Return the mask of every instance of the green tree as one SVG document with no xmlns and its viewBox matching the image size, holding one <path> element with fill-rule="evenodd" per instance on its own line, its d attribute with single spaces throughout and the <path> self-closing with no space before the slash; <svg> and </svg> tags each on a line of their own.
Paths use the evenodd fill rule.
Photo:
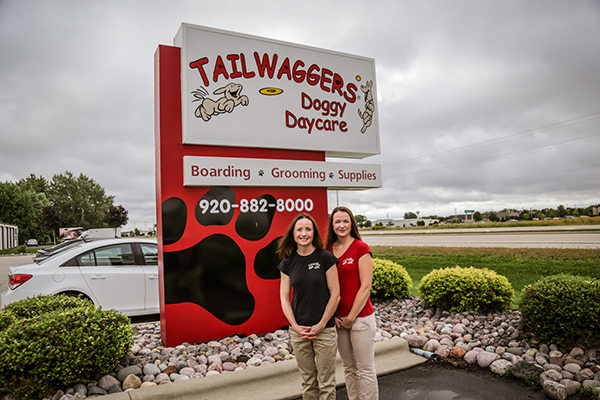
<svg viewBox="0 0 600 400">
<path fill-rule="evenodd" d="M 19 180 L 18 185 L 22 188 L 32 191 L 32 192 L 46 194 L 49 188 L 49 183 L 46 179 L 42 177 L 38 177 L 34 174 L 30 174 L 30 176 L 26 178 Z"/>
<path fill-rule="evenodd" d="M 473 218 L 475 222 L 479 222 L 483 220 L 483 216 L 482 215 L 479 211 L 475 211 L 473 215 Z"/>
<path fill-rule="evenodd" d="M 580 215 L 590 216 L 593 215 L 592 208 L 593 210 L 593 206 L 588 206 L 587 208 L 583 208 L 579 209 Z"/>
<path fill-rule="evenodd" d="M 354 217 L 359 228 L 360 228 L 364 227 L 367 220 L 367 219 L 364 215 L 356 214 Z"/>
<path fill-rule="evenodd" d="M 114 228 L 115 236 L 117 236 L 117 228 L 126 225 L 128 221 L 128 212 L 122 205 L 114 206 L 112 204 L 106 212 L 104 220 L 108 225 L 110 227 Z"/>
<path fill-rule="evenodd" d="M 37 210 L 37 206 L 42 199 L 36 193 L 22 188 L 17 184 L 10 182 L 0 183 L 0 221 L 12 224 L 17 225 L 19 229 L 19 244 L 23 244 L 30 238 L 41 238 L 40 229 L 38 222 L 39 211 Z"/>
<path fill-rule="evenodd" d="M 551 217 L 553 212 L 556 212 L 553 209 L 549 208 L 545 208 L 541 210 L 542 213 L 546 215 Z"/>
<path fill-rule="evenodd" d="M 60 214 L 59 210 L 53 206 L 45 206 L 42 210 L 39 223 L 41 227 L 46 229 L 52 232 L 53 243 L 56 244 L 56 234 L 58 230 L 62 225 L 63 218 Z"/>
<path fill-rule="evenodd" d="M 561 217 L 565 217 L 567 215 L 567 211 L 563 205 L 559 205 L 557 208 L 557 216 Z"/>
<path fill-rule="evenodd" d="M 406 212 L 404 215 L 404 219 L 415 219 L 417 218 L 417 214 L 416 214 L 412 212 Z"/>
<path fill-rule="evenodd" d="M 106 195 L 104 188 L 94 180 L 82 174 L 76 177 L 69 170 L 63 173 L 54 175 L 48 193 L 48 197 L 53 205 L 57 207 L 63 218 L 63 224 L 67 226 L 80 226 L 85 229 L 106 227 L 104 220 L 105 212 L 113 203 L 114 196 Z"/>
<path fill-rule="evenodd" d="M 36 223 L 32 223 L 28 226 L 29 230 L 28 238 L 35 238 L 39 240 L 46 237 L 47 233 L 43 227 L 39 223 L 40 216 L 44 207 L 50 205 L 50 203 L 46 195 L 48 187 L 48 183 L 46 179 L 42 177 L 37 177 L 33 174 L 30 174 L 30 176 L 17 182 L 17 185 L 25 196 L 29 196 L 33 205 L 35 217 L 33 217 Z"/>
<path fill-rule="evenodd" d="M 488 216 L 488 219 L 493 222 L 498 222 L 499 220 L 498 215 L 494 212 L 490 212 Z"/>
</svg>

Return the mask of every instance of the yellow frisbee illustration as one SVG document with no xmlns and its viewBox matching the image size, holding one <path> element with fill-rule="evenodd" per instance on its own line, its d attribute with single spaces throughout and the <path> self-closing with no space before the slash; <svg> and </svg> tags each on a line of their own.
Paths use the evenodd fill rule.
<svg viewBox="0 0 600 400">
<path fill-rule="evenodd" d="M 279 88 L 265 87 L 267 88 L 260 89 L 259 92 L 260 93 L 264 95 L 277 95 L 283 92 L 283 90 Z"/>
</svg>

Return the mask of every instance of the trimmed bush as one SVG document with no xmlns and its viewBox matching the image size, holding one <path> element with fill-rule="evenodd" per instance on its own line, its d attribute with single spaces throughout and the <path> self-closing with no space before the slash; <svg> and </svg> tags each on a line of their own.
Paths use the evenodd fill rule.
<svg viewBox="0 0 600 400">
<path fill-rule="evenodd" d="M 133 340 L 133 331 L 129 319 L 121 313 L 96 308 L 90 301 L 61 295 L 36 297 L 9 304 L 0 314 L 0 394 L 8 394 L 23 399 L 48 395 L 77 383 L 87 383 L 98 379 L 103 375 L 109 373 L 130 350 Z"/>
<path fill-rule="evenodd" d="M 439 307 L 446 310 L 460 312 L 469 311 L 504 310 L 510 308 L 511 303 L 514 293 L 512 286 L 506 278 L 487 268 L 479 269 L 471 267 L 467 268 L 456 267 L 434 270 L 421 279 L 418 289 L 422 301 L 431 306 Z"/>
<path fill-rule="evenodd" d="M 405 269 L 400 265 L 389 260 L 373 258 L 373 279 L 371 291 L 371 297 L 387 299 L 388 298 L 399 298 L 408 297 L 412 286 L 412 279 Z"/>
<path fill-rule="evenodd" d="M 533 333 L 535 338 L 545 342 L 567 347 L 573 345 L 579 341 L 596 344 L 600 343 L 600 280 L 588 277 L 561 275 L 554 275 L 540 280 L 531 285 L 525 286 L 519 306 L 525 326 Z"/>
</svg>

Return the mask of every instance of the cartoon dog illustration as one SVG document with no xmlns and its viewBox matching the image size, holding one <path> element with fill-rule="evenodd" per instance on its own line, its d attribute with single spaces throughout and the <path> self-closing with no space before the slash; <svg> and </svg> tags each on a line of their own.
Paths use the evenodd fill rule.
<svg viewBox="0 0 600 400">
<path fill-rule="evenodd" d="M 197 99 L 193 101 L 202 101 L 195 111 L 195 115 L 197 118 L 201 118 L 205 121 L 209 121 L 213 115 L 221 114 L 226 112 L 230 114 L 237 105 L 247 106 L 249 103 L 249 98 L 245 95 L 240 95 L 243 88 L 242 84 L 230 83 L 224 87 L 217 89 L 212 93 L 216 95 L 221 94 L 224 96 L 215 101 L 206 97 L 209 93 L 203 88 L 191 92 Z"/>
<path fill-rule="evenodd" d="M 373 81 L 368 81 L 365 85 L 361 85 L 361 91 L 366 94 L 364 98 L 365 100 L 365 108 L 363 113 L 361 110 L 358 110 L 358 115 L 363 121 L 363 126 L 360 132 L 364 134 L 367 129 L 371 124 L 374 110 L 374 104 L 372 92 L 372 87 Z"/>
</svg>

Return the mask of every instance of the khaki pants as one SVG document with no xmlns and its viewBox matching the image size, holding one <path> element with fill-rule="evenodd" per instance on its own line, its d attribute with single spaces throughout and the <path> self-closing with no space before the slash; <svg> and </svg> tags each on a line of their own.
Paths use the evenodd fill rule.
<svg viewBox="0 0 600 400">
<path fill-rule="evenodd" d="M 337 341 L 336 328 L 334 327 L 323 329 L 314 340 L 302 340 L 299 334 L 290 327 L 290 333 L 296 361 L 302 377 L 302 396 L 303 400 L 334 400 L 336 396 L 335 369 L 335 362 L 337 350 Z"/>
<path fill-rule="evenodd" d="M 338 329 L 338 348 L 344 369 L 345 383 L 349 400 L 378 400 L 378 386 L 377 377 L 374 365 L 374 341 L 376 330 L 375 316 L 372 314 L 368 316 L 357 318 L 350 330 L 344 329 Z"/>
</svg>

